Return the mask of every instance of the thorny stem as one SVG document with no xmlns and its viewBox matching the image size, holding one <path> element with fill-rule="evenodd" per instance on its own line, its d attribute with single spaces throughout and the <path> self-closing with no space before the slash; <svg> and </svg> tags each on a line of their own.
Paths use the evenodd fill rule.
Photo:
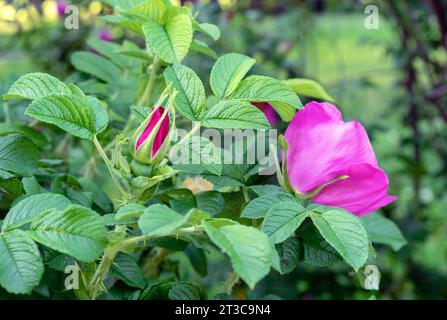
<svg viewBox="0 0 447 320">
<path fill-rule="evenodd" d="M 126 239 L 118 243 L 113 246 L 107 248 L 104 252 L 103 256 L 97 269 L 93 277 L 90 282 L 89 295 L 92 300 L 96 299 L 101 288 L 103 288 L 103 282 L 117 254 L 121 251 L 125 250 L 129 246 L 134 244 L 152 239 L 161 236 L 152 236 L 142 235 L 140 236 L 134 237 Z M 178 230 L 184 232 L 196 232 L 198 229 L 194 227 L 190 228 L 185 228 Z"/>
<path fill-rule="evenodd" d="M 105 163 L 112 178 L 115 184 L 119 190 L 125 198 L 129 198 L 130 196 L 127 190 L 124 189 L 115 174 L 113 166 L 111 162 L 107 156 L 104 150 L 100 144 L 96 136 L 95 136 L 93 140 L 93 142 L 99 153 Z"/>
<path fill-rule="evenodd" d="M 146 236 L 139 236 L 137 237 L 129 238 L 113 246 L 106 249 L 99 265 L 90 283 L 90 299 L 95 300 L 100 290 L 103 286 L 103 282 L 117 254 L 128 246 L 139 242 L 148 240 L 152 237 Z"/>
<path fill-rule="evenodd" d="M 151 66 L 151 72 L 143 94 L 138 101 L 139 106 L 143 105 L 150 97 L 153 89 L 159 65 L 159 59 L 156 55 Z M 96 155 L 92 155 L 84 167 L 82 171 L 84 172 L 84 176 L 91 178 L 93 176 L 95 169 L 95 163 Z M 130 113 L 129 119 L 122 133 L 126 135 L 132 128 L 134 123 L 136 119 L 133 113 Z M 115 140 L 112 140 L 103 150 L 107 151 L 114 147 L 115 143 Z"/>
</svg>

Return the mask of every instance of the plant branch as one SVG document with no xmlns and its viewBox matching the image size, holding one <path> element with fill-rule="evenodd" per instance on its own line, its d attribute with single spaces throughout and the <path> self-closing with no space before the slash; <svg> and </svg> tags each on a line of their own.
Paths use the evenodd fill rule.
<svg viewBox="0 0 447 320">
<path fill-rule="evenodd" d="M 152 93 L 156 77 L 157 72 L 159 67 L 159 59 L 155 54 L 153 61 L 151 65 L 151 70 L 149 78 L 144 91 L 137 103 L 138 107 L 143 105 L 149 100 Z M 123 130 L 123 134 L 127 134 L 131 130 L 136 119 L 135 115 L 132 113 L 130 113 L 129 119 L 126 125 Z"/>
<path fill-rule="evenodd" d="M 115 171 L 111 162 L 107 156 L 104 150 L 100 144 L 96 136 L 95 136 L 93 140 L 93 142 L 101 157 L 105 163 L 112 178 L 115 184 L 124 197 L 127 199 L 131 198 L 129 191 L 124 188 L 122 184 L 119 180 L 114 171 Z"/>
<path fill-rule="evenodd" d="M 239 277 L 235 272 L 232 272 L 224 283 L 222 287 L 223 292 L 231 295 L 234 286 L 238 283 L 240 278 Z"/>
<path fill-rule="evenodd" d="M 160 236 L 154 236 L 142 235 L 126 239 L 116 244 L 105 249 L 103 256 L 97 269 L 91 281 L 90 282 L 89 295 L 92 300 L 96 299 L 101 288 L 103 288 L 103 282 L 108 273 L 111 266 L 117 254 L 122 251 L 126 249 L 126 248 L 139 242 L 143 242 L 149 240 L 153 238 L 162 237 Z M 194 227 L 184 228 L 179 230 L 174 234 L 167 234 L 164 236 L 176 235 L 180 232 L 185 232 L 192 233 L 197 231 L 198 229 Z"/>
<path fill-rule="evenodd" d="M 4 100 L 3 105 L 4 119 L 6 123 L 10 123 L 11 121 L 10 115 L 8 102 Z"/>
</svg>

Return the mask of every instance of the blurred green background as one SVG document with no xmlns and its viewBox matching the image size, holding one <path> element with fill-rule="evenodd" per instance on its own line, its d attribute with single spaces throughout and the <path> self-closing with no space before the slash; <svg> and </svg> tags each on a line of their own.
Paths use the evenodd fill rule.
<svg viewBox="0 0 447 320">
<path fill-rule="evenodd" d="M 300 267 L 288 276 L 270 275 L 248 297 L 262 297 L 268 293 L 282 298 L 301 299 L 349 299 L 353 298 L 402 299 L 438 299 L 447 298 L 447 154 L 447 33 L 447 3 L 443 1 L 331 1 L 318 0 L 298 1 L 241 1 L 233 0 L 209 1 L 192 1 L 200 20 L 215 23 L 221 28 L 222 36 L 213 48 L 217 53 L 240 52 L 256 58 L 257 62 L 253 72 L 283 79 L 300 77 L 318 80 L 337 101 L 336 105 L 342 110 L 345 120 L 359 120 L 366 127 L 381 167 L 387 172 L 390 180 L 390 194 L 398 196 L 398 200 L 383 210 L 385 215 L 397 222 L 409 244 L 396 253 L 387 247 L 377 247 L 378 258 L 370 263 L 377 265 L 382 274 L 379 291 L 365 291 L 345 266 L 325 268 Z M 85 42 L 89 37 L 99 37 L 106 29 L 115 42 L 130 36 L 118 28 L 108 26 L 97 17 L 110 9 L 99 1 L 72 1 L 81 7 L 81 25 L 79 30 L 65 30 L 62 17 L 58 16 L 56 1 L 0 1 L 0 91 L 4 92 L 13 81 L 25 73 L 36 71 L 48 72 L 62 79 L 69 77 L 73 71 L 69 58 L 72 52 L 88 48 Z M 205 81 L 213 63 L 212 58 L 191 54 L 184 63 L 196 69 Z M 364 24 L 366 18 L 365 9 L 370 4 L 377 5 L 379 16 L 379 29 L 367 29 Z M 210 273 L 208 277 L 209 282 L 221 276 Z M 9 108 L 20 117 L 21 108 Z M 1 110 L 0 116 L 4 120 L 8 115 Z"/>
</svg>

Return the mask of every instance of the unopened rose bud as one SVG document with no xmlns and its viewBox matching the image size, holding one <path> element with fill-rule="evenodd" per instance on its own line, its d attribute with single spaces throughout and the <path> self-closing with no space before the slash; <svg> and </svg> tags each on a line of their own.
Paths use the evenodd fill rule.
<svg viewBox="0 0 447 320">
<path fill-rule="evenodd" d="M 165 108 L 160 106 L 154 108 L 150 114 L 142 124 L 138 128 L 132 137 L 131 144 L 131 153 L 135 160 L 145 164 L 155 165 L 163 159 L 167 152 L 174 132 L 174 121 L 171 120 L 169 116 L 169 111 L 170 107 Z"/>
</svg>

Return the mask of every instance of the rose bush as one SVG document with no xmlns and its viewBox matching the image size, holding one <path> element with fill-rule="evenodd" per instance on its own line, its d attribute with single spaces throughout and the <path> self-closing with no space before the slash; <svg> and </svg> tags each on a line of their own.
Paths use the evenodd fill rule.
<svg viewBox="0 0 447 320">
<path fill-rule="evenodd" d="M 77 72 L 64 81 L 46 73 L 30 73 L 17 78 L 2 98 L 24 112 L 10 122 L 0 137 L 0 171 L 2 198 L 0 245 L 0 285 L 9 293 L 72 299 L 182 299 L 231 298 L 235 288 L 254 289 L 259 282 L 273 273 L 289 274 L 301 264 L 323 267 L 339 264 L 361 276 L 366 262 L 376 258 L 371 242 L 390 244 L 382 238 L 369 236 L 369 231 L 386 224 L 388 235 L 403 245 L 405 241 L 394 223 L 376 212 L 367 222 L 358 217 L 384 206 L 396 199 L 387 195 L 388 178 L 378 165 L 364 128 L 356 122 L 344 123 L 336 106 L 314 102 L 303 107 L 299 95 L 325 101 L 330 96 L 315 82 L 304 79 L 280 80 L 262 75 L 248 75 L 256 60 L 240 53 L 228 53 L 219 57 L 209 46 L 221 37 L 217 25 L 199 22 L 190 7 L 174 5 L 167 0 L 147 0 L 136 3 L 108 0 L 114 14 L 103 18 L 126 35 L 121 42 L 94 38 L 88 40 L 88 50 L 73 53 L 70 60 Z M 206 87 L 200 76 L 183 61 L 189 54 L 204 54 L 214 61 Z M 290 122 L 283 138 L 279 134 L 278 143 L 286 155 L 280 164 L 276 135 L 269 134 L 271 126 Z M 64 278 L 67 270 L 78 275 L 78 283 L 49 281 Z M 279 186 L 273 174 L 265 175 L 276 164 Z M 232 268 L 231 273 L 224 268 L 228 261 Z M 174 161 L 180 152 L 183 162 Z M 220 143 L 227 138 L 231 139 L 228 145 Z M 258 151 L 252 161 L 253 149 Z"/>
</svg>

